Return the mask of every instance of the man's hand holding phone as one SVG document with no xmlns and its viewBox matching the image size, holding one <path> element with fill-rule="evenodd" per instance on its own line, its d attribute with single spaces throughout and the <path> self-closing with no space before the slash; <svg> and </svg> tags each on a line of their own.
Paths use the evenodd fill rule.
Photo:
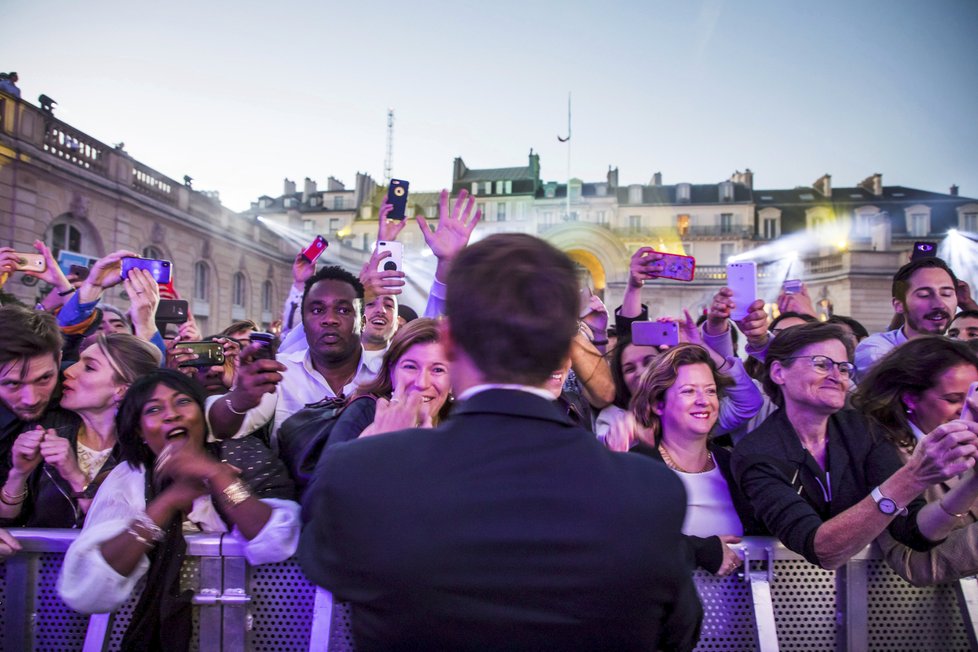
<svg viewBox="0 0 978 652">
<path fill-rule="evenodd" d="M 646 280 L 659 278 L 664 269 L 664 265 L 662 262 L 664 256 L 650 247 L 645 246 L 638 249 L 631 257 L 629 267 L 629 285 L 635 288 L 641 288 Z"/>
<path fill-rule="evenodd" d="M 283 374 L 286 370 L 285 365 L 274 360 L 259 357 L 263 347 L 261 343 L 256 342 L 248 345 L 240 351 L 238 368 L 234 388 L 225 398 L 230 401 L 234 411 L 241 412 L 252 409 L 258 405 L 263 395 L 267 393 L 273 393 L 283 378 Z"/>
<path fill-rule="evenodd" d="M 801 314 L 805 314 L 817 317 L 815 309 L 805 284 L 799 281 L 786 281 L 778 297 L 777 302 L 779 312 L 795 312 Z"/>
<path fill-rule="evenodd" d="M 384 261 L 391 258 L 392 252 L 388 249 L 375 248 L 371 257 L 361 270 L 359 279 L 364 286 L 365 294 L 365 300 L 368 301 L 377 296 L 401 294 L 403 290 L 405 274 L 399 269 L 384 270 Z"/>
<path fill-rule="evenodd" d="M 137 253 L 127 250 L 118 250 L 100 259 L 94 264 L 88 277 L 82 284 L 78 290 L 79 302 L 87 303 L 99 300 L 104 291 L 122 282 L 122 259 L 126 257 L 138 257 Z"/>
<path fill-rule="evenodd" d="M 403 217 L 399 219 L 389 217 L 394 209 L 392 204 L 385 200 L 381 203 L 378 219 L 378 241 L 395 241 L 400 233 L 408 222 Z"/>
</svg>

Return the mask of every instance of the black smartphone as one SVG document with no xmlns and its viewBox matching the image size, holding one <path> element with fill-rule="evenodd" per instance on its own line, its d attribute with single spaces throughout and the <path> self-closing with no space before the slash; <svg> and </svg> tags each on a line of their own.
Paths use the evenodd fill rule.
<svg viewBox="0 0 978 652">
<path fill-rule="evenodd" d="M 155 319 L 158 324 L 180 324 L 184 323 L 188 320 L 189 310 L 189 304 L 187 300 L 179 300 L 161 299 L 158 304 Z"/>
<path fill-rule="evenodd" d="M 264 359 L 275 360 L 278 343 L 278 339 L 274 334 L 265 332 L 256 332 L 249 334 L 249 339 L 251 343 L 260 343 L 260 347 L 253 357 L 256 359 Z"/>
<path fill-rule="evenodd" d="M 393 206 L 393 209 L 387 217 L 391 219 L 404 220 L 406 216 L 409 182 L 404 180 L 395 179 L 391 179 L 387 195 L 387 202 Z"/>
<path fill-rule="evenodd" d="M 158 259 L 150 259 L 130 257 L 126 257 L 121 260 L 122 272 L 122 278 L 126 279 L 130 270 L 138 268 L 147 271 L 151 274 L 158 284 L 165 284 L 170 283 L 171 278 L 172 264 L 170 261 Z"/>
<path fill-rule="evenodd" d="M 210 341 L 192 341 L 179 343 L 176 348 L 187 348 L 197 355 L 197 358 L 180 363 L 179 367 L 207 367 L 219 365 L 224 365 L 225 359 L 222 343 Z"/>
<path fill-rule="evenodd" d="M 924 241 L 919 241 L 914 243 L 913 250 L 911 254 L 911 260 L 915 260 L 921 258 L 936 257 L 937 253 L 937 243 Z"/>
<path fill-rule="evenodd" d="M 72 264 L 69 268 L 69 274 L 75 275 L 76 279 L 80 281 L 83 281 L 87 279 L 90 273 L 91 269 L 88 267 L 82 265 Z"/>
</svg>

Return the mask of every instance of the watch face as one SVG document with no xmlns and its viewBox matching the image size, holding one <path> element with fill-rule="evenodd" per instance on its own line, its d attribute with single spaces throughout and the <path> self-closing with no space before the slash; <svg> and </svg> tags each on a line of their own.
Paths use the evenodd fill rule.
<svg viewBox="0 0 978 652">
<path fill-rule="evenodd" d="M 878 507 L 882 513 L 889 515 L 896 513 L 897 509 L 895 502 L 893 500 L 884 497 L 878 501 Z"/>
</svg>

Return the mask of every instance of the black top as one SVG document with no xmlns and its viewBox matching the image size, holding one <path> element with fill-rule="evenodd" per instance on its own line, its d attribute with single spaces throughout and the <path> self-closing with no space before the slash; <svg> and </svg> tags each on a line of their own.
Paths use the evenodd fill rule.
<svg viewBox="0 0 978 652">
<path fill-rule="evenodd" d="M 711 440 L 707 446 L 729 489 L 734 507 L 743 527 L 745 536 L 769 536 L 769 532 L 756 520 L 749 502 L 739 489 L 732 475 L 730 464 L 732 452 Z M 719 536 L 701 537 L 685 534 L 695 564 L 714 574 L 719 570 L 723 560 L 723 544 Z M 664 462 L 658 447 L 653 447 L 641 441 L 628 452 L 637 453 Z"/>
<path fill-rule="evenodd" d="M 0 486 L 5 483 L 12 463 L 11 456 L 12 445 L 19 435 L 40 425 L 45 428 L 58 427 L 65 424 L 74 414 L 59 407 L 53 397 L 48 407 L 38 420 L 27 421 L 21 420 L 4 404 L 0 401 Z"/>
<path fill-rule="evenodd" d="M 817 462 L 802 446 L 796 431 L 782 408 L 771 414 L 760 426 L 738 442 L 733 451 L 731 469 L 740 489 L 749 501 L 758 519 L 790 549 L 802 555 L 813 564 L 821 565 L 814 548 L 816 530 L 826 521 L 860 502 L 875 488 L 903 466 L 897 452 L 890 442 L 872 433 L 869 424 L 861 413 L 854 410 L 841 410 L 828 419 L 827 472 L 823 473 Z M 917 525 L 917 513 L 926 503 L 919 497 L 908 505 L 909 516 L 895 518 L 887 528 L 895 539 L 916 550 L 925 551 L 936 545 L 921 534 Z"/>
</svg>

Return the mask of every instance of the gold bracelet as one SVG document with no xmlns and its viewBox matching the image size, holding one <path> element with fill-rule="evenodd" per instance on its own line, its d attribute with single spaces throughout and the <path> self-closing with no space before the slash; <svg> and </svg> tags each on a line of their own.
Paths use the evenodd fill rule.
<svg viewBox="0 0 978 652">
<path fill-rule="evenodd" d="M 222 493 L 227 504 L 231 507 L 236 507 L 252 496 L 248 488 L 239 480 L 234 480 L 223 489 Z"/>
<path fill-rule="evenodd" d="M 941 509 L 946 514 L 955 518 L 960 518 L 966 515 L 969 512 L 967 511 L 960 513 L 954 513 L 950 511 L 944 506 L 943 502 L 943 498 L 937 502 Z"/>
</svg>

